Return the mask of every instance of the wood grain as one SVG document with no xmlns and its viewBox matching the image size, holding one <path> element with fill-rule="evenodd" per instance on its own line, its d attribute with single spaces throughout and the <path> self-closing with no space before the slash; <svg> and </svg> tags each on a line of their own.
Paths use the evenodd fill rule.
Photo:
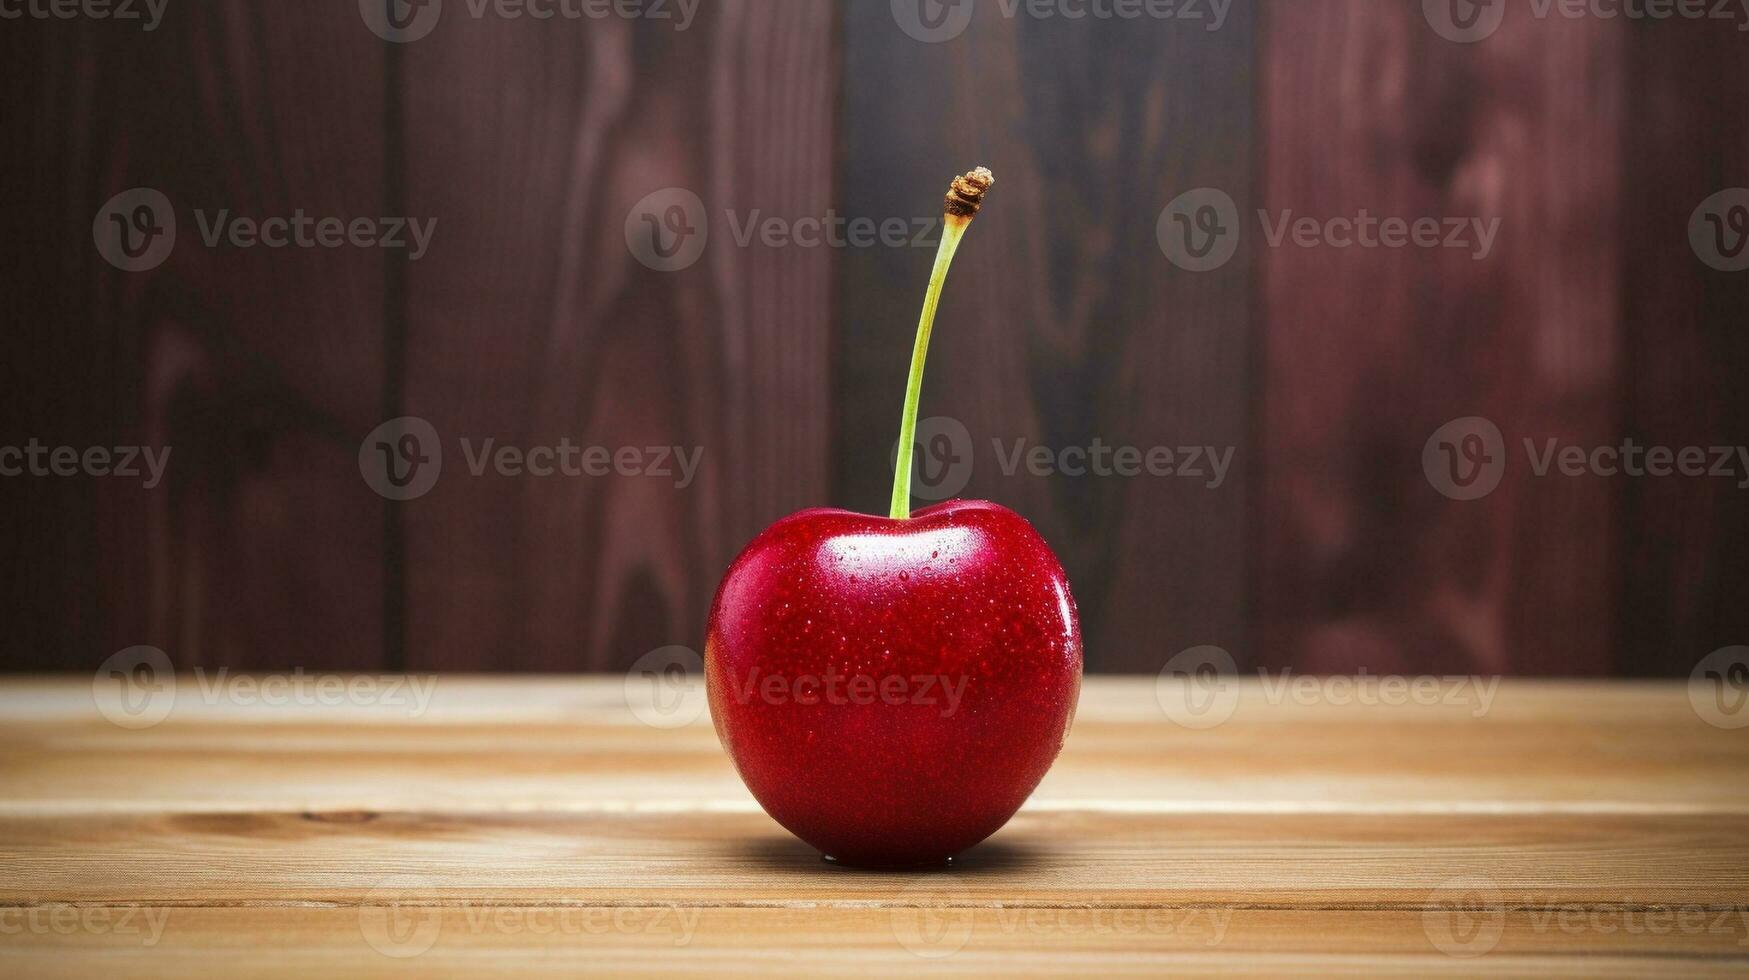
<svg viewBox="0 0 1749 980">
<path fill-rule="evenodd" d="M 46 929 L 0 945 L 0 966 L 13 965 L 43 977 L 83 977 L 92 974 L 177 978 L 222 965 L 230 976 L 302 976 L 317 972 L 424 977 L 477 977 L 485 970 L 532 976 L 708 974 L 733 977 L 810 976 L 961 975 L 1022 977 L 1208 975 L 1271 977 L 1288 975 L 1473 976 L 1481 969 L 1511 975 L 1644 978 L 1650 976 L 1741 977 L 1742 951 L 1728 928 L 1696 930 L 1696 939 L 1648 932 L 1624 936 L 1615 955 L 1598 956 L 1584 937 L 1574 938 L 1531 911 L 1502 911 L 1493 949 L 1484 960 L 1446 957 L 1428 950 L 1421 910 L 1313 911 L 1243 908 L 1221 917 L 1207 908 L 1156 910 L 935 909 L 629 907 L 619 923 L 588 908 L 481 904 L 343 908 L 194 908 L 169 910 L 149 955 L 139 948 L 149 926 L 141 912 L 130 924 L 142 934 L 67 937 Z M 405 959 L 380 955 L 365 944 L 365 929 L 384 935 L 398 913 L 412 938 L 430 929 L 431 947 Z M 898 937 L 918 936 L 923 928 L 940 928 L 946 954 L 932 959 L 911 954 Z M 275 963 L 267 966 L 239 954 L 239 937 L 272 937 Z"/>
<path fill-rule="evenodd" d="M 1749 336 L 1741 329 L 1749 304 L 1749 278 L 1708 268 L 1689 249 L 1687 221 L 1701 201 L 1726 188 L 1749 186 L 1749 139 L 1740 116 L 1719 100 L 1691 97 L 1716 84 L 1739 89 L 1749 80 L 1749 63 L 1737 42 L 1743 35 L 1704 20 L 1645 24 L 1630 40 L 1627 91 L 1630 125 L 1624 145 L 1626 268 L 1622 300 L 1628 330 L 1623 343 L 1632 374 L 1623 393 L 1624 430 L 1643 445 L 1688 446 L 1736 445 L 1749 430 L 1749 403 L 1740 381 L 1749 357 Z M 1749 634 L 1749 604 L 1736 599 L 1749 593 L 1749 555 L 1725 543 L 1749 535 L 1749 497 L 1735 479 L 1635 481 L 1625 488 L 1621 517 L 1627 542 L 1620 593 L 1623 610 L 1618 666 L 1625 673 L 1652 674 L 1693 663 L 1717 647 L 1744 643 Z"/>
<path fill-rule="evenodd" d="M 1532 481 L 1522 465 L 1510 466 L 1500 489 L 1481 501 L 1450 502 L 1431 488 L 1420 467 L 1421 447 L 1440 425 L 1470 415 L 1497 423 L 1514 452 L 1520 437 L 1554 435 L 1588 444 L 1603 441 L 1618 367 L 1617 323 L 1608 288 L 1616 258 L 1611 232 L 1618 185 L 1619 48 L 1614 29 L 1594 20 L 1554 26 L 1516 16 L 1484 45 L 1452 45 L 1429 30 L 1417 5 L 1331 1 L 1273 6 L 1265 57 L 1273 67 L 1264 94 L 1271 160 L 1263 194 L 1269 212 L 1323 220 L 1342 215 L 1500 219 L 1500 242 L 1487 259 L 1445 249 L 1272 247 L 1265 262 L 1268 322 L 1265 497 L 1270 500 L 1263 539 L 1260 629 L 1274 655 L 1316 671 L 1395 670 L 1388 651 L 1414 648 L 1433 670 L 1498 670 L 1510 648 L 1518 658 L 1549 657 L 1538 669 L 1591 674 L 1608 664 L 1615 541 L 1608 519 L 1615 493 L 1604 481 Z M 1300 163 L 1314 154 L 1325 162 L 1316 171 Z M 1375 290 L 1380 282 L 1412 284 L 1403 289 Z"/>
<path fill-rule="evenodd" d="M 7 444 L 170 447 L 170 465 L 155 489 L 121 478 L 7 478 L 9 522 L 20 534 L 7 556 L 8 619 L 19 627 L 5 642 L 5 665 L 91 668 L 121 647 L 154 643 L 184 668 L 250 661 L 260 667 L 369 668 L 380 664 L 380 504 L 358 478 L 356 446 L 378 411 L 381 255 L 373 249 L 242 249 L 204 244 L 196 211 L 214 217 L 381 216 L 383 179 L 380 45 L 362 26 L 304 4 L 270 6 L 226 0 L 171 10 L 151 34 L 116 22 L 7 20 L 7 42 L 10 92 L 32 91 L 36 105 L 6 126 L 5 239 L 19 258 L 5 292 L 19 356 L 8 356 Z M 109 266 L 93 248 L 92 221 L 112 195 L 143 185 L 163 192 L 177 212 L 178 245 L 165 263 L 152 271 L 126 273 Z"/>
<path fill-rule="evenodd" d="M 699 650 L 716 575 L 764 524 L 824 498 L 831 261 L 822 249 L 740 246 L 726 214 L 799 218 L 824 215 L 831 205 L 836 47 L 831 9 L 824 4 L 708 4 L 685 30 L 657 21 L 455 19 L 406 53 L 407 198 L 413 212 L 441 216 L 446 235 L 409 274 L 407 412 L 432 421 L 453 457 L 435 491 L 406 509 L 406 662 L 414 669 L 622 669 L 645 652 L 677 643 Z M 703 456 L 694 483 L 677 485 L 678 478 L 472 475 L 458 440 L 526 449 L 533 446 L 673 447 Z M 678 186 L 706 203 L 707 249 L 695 266 L 672 272 L 647 269 L 627 249 L 624 227 L 640 198 Z M 456 85 L 459 77 L 491 78 L 490 85 Z"/>
<path fill-rule="evenodd" d="M 94 968 L 141 977 L 221 967 L 240 976 L 326 971 L 446 975 L 492 968 L 673 973 L 731 958 L 727 972 L 890 974 L 894 969 L 1063 973 L 1296 972 L 1467 973 L 1478 969 L 1582 975 L 1722 975 L 1749 967 L 1749 741 L 1698 719 L 1682 685 L 1504 682 L 1486 703 L 1364 704 L 1340 692 L 1301 698 L 1247 682 L 1225 723 L 1194 731 L 1173 722 L 1179 706 L 1147 680 L 1089 679 L 1065 755 L 1013 822 L 946 873 L 877 874 L 827 867 L 756 808 L 724 758 L 695 691 L 677 709 L 678 728 L 649 728 L 620 679 L 443 677 L 417 703 L 256 704 L 183 677 L 168 718 L 150 729 L 120 730 L 98 714 L 85 681 L 13 679 L 0 691 L 0 969 L 63 976 Z"/>
</svg>

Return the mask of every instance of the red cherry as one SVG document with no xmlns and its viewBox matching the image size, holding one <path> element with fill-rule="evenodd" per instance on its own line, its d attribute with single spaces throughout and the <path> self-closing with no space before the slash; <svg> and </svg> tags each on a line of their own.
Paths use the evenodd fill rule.
<svg viewBox="0 0 1749 980">
<path fill-rule="evenodd" d="M 1077 615 L 1062 566 L 1027 521 L 994 503 L 955 501 L 910 513 L 910 480 L 924 364 L 943 285 L 957 247 L 995 178 L 980 167 L 954 180 L 945 199 L 942 233 L 920 316 L 903 408 L 888 518 L 827 509 L 802 510 L 767 529 L 734 561 L 718 590 L 707 629 L 706 687 L 718 735 L 752 793 L 776 821 L 835 860 L 869 867 L 942 863 L 992 834 L 1009 820 L 1039 783 L 1060 750 L 1078 699 L 1082 653 Z"/>
<path fill-rule="evenodd" d="M 706 676 L 711 711 L 721 740 L 755 799 L 784 827 L 835 860 L 867 867 L 941 863 L 988 837 L 1008 821 L 1039 783 L 1061 749 L 1078 697 L 1083 653 L 1075 607 L 1061 563 L 1028 522 L 1006 508 L 984 501 L 953 501 L 898 520 L 830 509 L 805 510 L 781 520 L 759 535 L 734 562 L 718 590 L 707 629 Z"/>
</svg>

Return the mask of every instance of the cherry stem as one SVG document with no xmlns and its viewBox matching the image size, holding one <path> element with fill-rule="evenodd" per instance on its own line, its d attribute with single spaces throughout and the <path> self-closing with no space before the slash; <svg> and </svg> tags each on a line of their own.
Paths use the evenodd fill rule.
<svg viewBox="0 0 1749 980">
<path fill-rule="evenodd" d="M 915 340 L 903 409 L 889 517 L 899 520 L 909 519 L 914 445 L 921 389 L 929 343 L 942 289 L 958 245 L 969 224 L 968 220 L 950 217 L 945 222 L 925 297 Z"/>
<path fill-rule="evenodd" d="M 894 520 L 909 520 L 913 455 L 920 395 L 928 348 L 941 293 L 950 267 L 962 237 L 981 207 L 983 197 L 993 183 L 993 177 L 987 169 L 980 167 L 954 180 L 945 198 L 943 228 L 917 329 L 906 392 L 895 464 L 894 484 L 889 513 Z"/>
</svg>

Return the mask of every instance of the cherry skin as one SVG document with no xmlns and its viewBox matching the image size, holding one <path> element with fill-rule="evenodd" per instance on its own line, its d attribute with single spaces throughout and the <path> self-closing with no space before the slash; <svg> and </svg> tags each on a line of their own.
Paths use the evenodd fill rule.
<svg viewBox="0 0 1749 980">
<path fill-rule="evenodd" d="M 732 564 L 717 592 L 709 620 L 705 661 L 709 704 L 719 737 L 753 796 L 778 823 L 826 855 L 844 864 L 885 867 L 943 863 L 1001 828 L 1023 804 L 1058 755 L 1076 707 L 1083 653 L 1076 610 L 1061 563 L 1028 522 L 1008 509 L 985 501 L 950 501 L 897 520 L 831 509 L 810 509 L 785 517 L 759 535 Z"/>
</svg>

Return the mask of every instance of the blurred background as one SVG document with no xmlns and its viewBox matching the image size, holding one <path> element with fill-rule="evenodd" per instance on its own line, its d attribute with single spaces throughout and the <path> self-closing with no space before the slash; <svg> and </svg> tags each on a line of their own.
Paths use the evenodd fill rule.
<svg viewBox="0 0 1749 980">
<path fill-rule="evenodd" d="M 1658 16 L 1610 2 L 1550 6 L 1530 0 L 624 0 L 403 0 L 0 2 L 0 249 L 7 351 L 0 400 L 7 670 L 88 670 L 124 646 L 160 646 L 180 668 L 614 671 L 665 645 L 700 648 L 712 591 L 728 562 L 765 524 L 804 506 L 884 511 L 908 354 L 949 178 L 984 164 L 998 179 L 947 284 L 924 392 L 918 495 L 993 498 L 1030 518 L 1066 563 L 1083 617 L 1090 671 L 1153 672 L 1181 649 L 1218 644 L 1244 667 L 1329 671 L 1681 676 L 1711 650 L 1749 638 L 1749 450 L 1749 252 L 1749 11 L 1706 3 Z M 1627 441 L 1669 452 L 1662 476 L 1626 473 Z"/>
</svg>

